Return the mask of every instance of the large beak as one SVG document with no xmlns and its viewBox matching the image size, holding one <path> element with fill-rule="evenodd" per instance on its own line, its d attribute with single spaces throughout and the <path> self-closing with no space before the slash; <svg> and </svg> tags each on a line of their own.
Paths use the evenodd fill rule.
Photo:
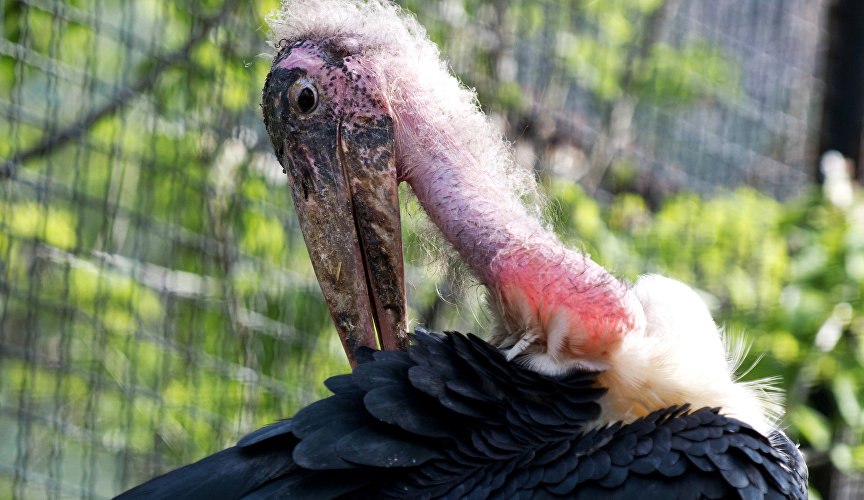
<svg viewBox="0 0 864 500">
<path fill-rule="evenodd" d="M 353 118 L 351 122 L 340 120 L 321 129 L 294 135 L 277 130 L 279 109 L 269 109 L 265 92 L 265 119 L 279 159 L 289 177 L 295 208 L 316 275 L 350 363 L 355 366 L 354 351 L 360 345 L 377 348 L 406 350 L 408 345 L 403 257 L 392 121 L 387 117 L 370 120 Z"/>
</svg>

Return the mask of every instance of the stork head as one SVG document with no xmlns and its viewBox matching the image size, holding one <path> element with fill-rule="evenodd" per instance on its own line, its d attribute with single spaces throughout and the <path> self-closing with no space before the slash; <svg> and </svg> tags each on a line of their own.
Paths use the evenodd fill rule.
<svg viewBox="0 0 864 500">
<path fill-rule="evenodd" d="M 296 209 L 314 268 L 349 359 L 353 363 L 353 351 L 360 345 L 390 349 L 406 349 L 407 342 L 401 234 L 393 139 L 393 122 L 385 108 L 374 79 L 363 70 L 361 61 L 352 57 L 352 40 L 343 39 L 296 40 L 283 46 L 267 79 L 263 97 L 264 120 L 278 157 L 289 178 Z"/>
</svg>

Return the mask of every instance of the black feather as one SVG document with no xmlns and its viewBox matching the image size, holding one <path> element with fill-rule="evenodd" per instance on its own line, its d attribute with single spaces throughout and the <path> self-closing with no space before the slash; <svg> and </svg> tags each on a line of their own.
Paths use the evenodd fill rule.
<svg viewBox="0 0 864 500">
<path fill-rule="evenodd" d="M 257 430 L 247 435 L 237 442 L 237 447 L 247 447 L 269 439 L 271 439 L 284 434 L 291 434 L 293 429 L 293 420 L 287 419 Z"/>
<path fill-rule="evenodd" d="M 388 426 L 371 424 L 360 428 L 341 437 L 335 444 L 335 451 L 339 458 L 355 464 L 384 468 L 396 467 L 400 468 L 417 466 L 441 455 L 431 446 L 419 439 L 414 438 L 406 433 L 394 432 Z"/>
<path fill-rule="evenodd" d="M 361 389 L 354 383 L 353 378 L 349 373 L 328 378 L 324 383 L 329 390 L 335 394 L 350 392 L 356 392 Z"/>
<path fill-rule="evenodd" d="M 436 416 L 436 408 L 431 400 L 405 386 L 390 385 L 369 391 L 363 399 L 365 409 L 373 416 L 386 423 L 394 425 L 410 433 L 420 436 L 436 438 L 445 438 L 451 436 L 453 432 L 449 419 Z"/>
</svg>

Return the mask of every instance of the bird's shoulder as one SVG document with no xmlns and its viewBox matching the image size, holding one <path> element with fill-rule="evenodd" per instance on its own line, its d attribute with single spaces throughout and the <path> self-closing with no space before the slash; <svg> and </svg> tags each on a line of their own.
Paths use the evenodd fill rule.
<svg viewBox="0 0 864 500">
<path fill-rule="evenodd" d="M 334 394 L 299 411 L 295 417 L 254 432 L 238 442 L 238 449 L 272 449 L 271 443 L 289 443 L 284 451 L 294 465 L 280 477 L 270 477 L 255 493 L 264 496 L 368 497 L 473 498 L 613 497 L 716 498 L 739 496 L 743 498 L 806 497 L 806 469 L 790 441 L 788 450 L 743 423 L 722 414 L 717 409 L 676 407 L 660 410 L 627 425 L 618 424 L 601 428 L 590 427 L 601 411 L 597 402 L 605 391 L 595 386 L 595 373 L 581 372 L 558 378 L 538 374 L 505 360 L 498 350 L 478 338 L 450 332 L 442 334 L 416 332 L 410 352 L 359 350 L 356 357 L 360 363 L 352 373 L 329 378 L 325 384 Z"/>
<path fill-rule="evenodd" d="M 303 409 L 292 420 L 292 433 L 300 439 L 293 456 L 299 465 L 314 469 L 326 467 L 402 467 L 418 465 L 443 456 L 450 446 L 478 456 L 492 456 L 530 449 L 578 432 L 601 412 L 597 401 L 604 391 L 595 386 L 593 373 L 579 373 L 559 379 L 532 372 L 507 362 L 498 350 L 476 337 L 449 332 L 438 334 L 419 331 L 409 352 L 360 350 L 356 355 L 360 363 L 352 373 L 331 378 L 325 383 L 335 394 Z"/>
</svg>

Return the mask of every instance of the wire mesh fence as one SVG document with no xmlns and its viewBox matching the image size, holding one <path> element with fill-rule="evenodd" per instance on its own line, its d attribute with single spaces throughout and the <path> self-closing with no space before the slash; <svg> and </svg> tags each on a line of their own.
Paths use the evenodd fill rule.
<svg viewBox="0 0 864 500">
<path fill-rule="evenodd" d="M 577 178 L 590 189 L 606 184 L 614 190 L 622 183 L 660 196 L 678 188 L 710 193 L 720 186 L 750 185 L 781 198 L 793 195 L 814 178 L 816 155 L 814 140 L 820 106 L 819 48 L 825 2 L 691 2 L 667 1 L 663 2 L 498 2 L 477 5 L 477 12 L 459 14 L 458 2 L 414 5 L 423 15 L 440 23 L 442 47 L 452 65 L 470 86 L 478 87 L 482 102 L 496 103 L 506 115 L 510 136 L 515 139 L 539 138 L 535 156 L 562 145 L 574 146 L 586 155 L 585 161 L 552 171 L 567 178 Z"/>
<path fill-rule="evenodd" d="M 0 498 L 107 498 L 154 475 L 228 446 L 244 433 L 285 416 L 325 394 L 321 380 L 347 368 L 299 234 L 288 190 L 260 120 L 260 91 L 269 67 L 264 19 L 276 1 L 188 0 L 176 2 L 3 0 L 0 45 L 0 309 Z M 826 2 L 798 0 L 619 0 L 606 2 L 406 0 L 466 85 L 477 88 L 480 102 L 511 140 L 519 162 L 553 186 L 578 181 L 591 196 L 608 202 L 621 193 L 637 193 L 655 207 L 679 190 L 711 195 L 746 184 L 781 200 L 807 192 L 816 175 L 818 123 L 822 85 L 819 74 Z M 481 327 L 469 308 L 450 305 L 447 284 L 423 269 L 422 248 L 409 246 L 414 265 L 408 265 L 410 315 L 432 327 L 474 330 Z"/>
</svg>

